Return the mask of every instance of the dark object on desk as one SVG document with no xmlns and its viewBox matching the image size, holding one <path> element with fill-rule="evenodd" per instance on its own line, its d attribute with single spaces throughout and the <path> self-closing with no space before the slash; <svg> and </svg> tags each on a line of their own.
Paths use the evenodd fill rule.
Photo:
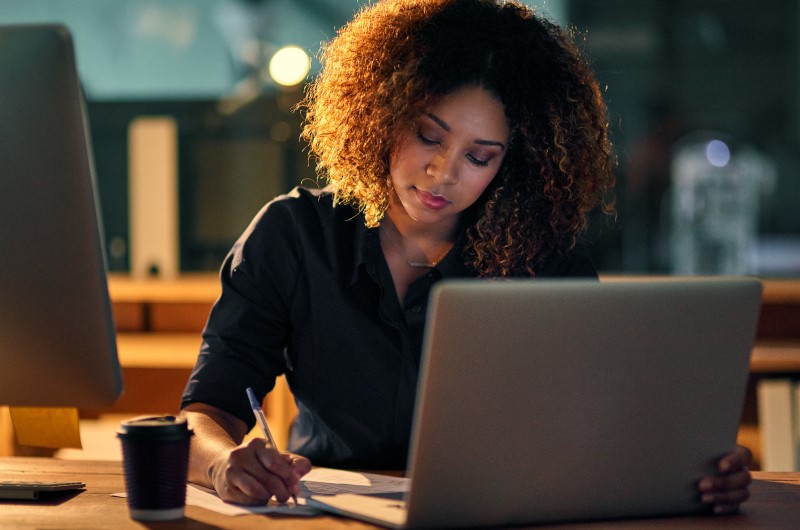
<svg viewBox="0 0 800 530">
<path fill-rule="evenodd" d="M 416 405 L 407 512 L 396 501 L 356 495 L 312 496 L 312 505 L 387 526 L 451 528 L 643 517 L 706 512 L 708 508 L 700 503 L 696 481 L 715 472 L 713 462 L 734 448 L 760 305 L 761 285 L 756 280 L 740 279 L 692 279 L 621 283 L 530 280 L 467 280 L 443 282 L 432 289 Z"/>
<path fill-rule="evenodd" d="M 0 405 L 92 408 L 112 405 L 122 392 L 122 382 L 107 283 L 91 152 L 71 37 L 67 29 L 59 25 L 0 25 L 0 248 Z"/>
<path fill-rule="evenodd" d="M 54 493 L 81 490 L 85 488 L 85 483 L 81 482 L 52 482 L 30 481 L 0 481 L 0 500 L 38 500 L 42 497 Z"/>
<path fill-rule="evenodd" d="M 169 416 L 142 417 L 122 422 L 118 434 L 122 447 L 127 495 L 130 514 L 133 519 L 144 521 L 159 521 L 179 519 L 184 516 L 189 453 L 189 441 L 193 433 L 188 428 L 186 418 Z"/>
</svg>

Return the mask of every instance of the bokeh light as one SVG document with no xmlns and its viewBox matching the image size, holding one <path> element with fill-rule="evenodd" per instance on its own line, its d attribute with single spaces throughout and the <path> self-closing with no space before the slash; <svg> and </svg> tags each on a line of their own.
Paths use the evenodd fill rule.
<svg viewBox="0 0 800 530">
<path fill-rule="evenodd" d="M 730 150 L 727 144 L 720 140 L 715 139 L 710 141 L 706 146 L 706 157 L 710 164 L 716 167 L 724 167 L 730 162 Z"/>
<path fill-rule="evenodd" d="M 295 46 L 285 46 L 277 51 L 270 60 L 269 67 L 269 73 L 272 78 L 277 84 L 288 87 L 297 85 L 303 81 L 309 73 L 311 65 L 311 60 L 308 54 L 302 48 Z"/>
</svg>

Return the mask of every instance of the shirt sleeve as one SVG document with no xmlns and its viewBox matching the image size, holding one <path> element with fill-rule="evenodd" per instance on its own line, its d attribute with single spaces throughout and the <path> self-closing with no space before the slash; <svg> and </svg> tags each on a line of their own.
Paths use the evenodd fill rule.
<svg viewBox="0 0 800 530">
<path fill-rule="evenodd" d="M 227 256 L 220 273 L 222 289 L 219 299 L 215 302 L 202 335 L 202 342 L 197 362 L 184 391 L 181 408 L 191 403 L 200 402 L 220 408 L 243 420 L 252 428 L 255 420 L 246 395 L 246 387 L 251 387 L 260 399 L 274 387 L 276 377 L 285 372 L 286 364 L 284 353 L 289 331 L 290 307 L 300 261 L 299 248 L 295 243 L 295 222 L 285 201 L 276 200 L 265 206 L 252 222 Z"/>
</svg>

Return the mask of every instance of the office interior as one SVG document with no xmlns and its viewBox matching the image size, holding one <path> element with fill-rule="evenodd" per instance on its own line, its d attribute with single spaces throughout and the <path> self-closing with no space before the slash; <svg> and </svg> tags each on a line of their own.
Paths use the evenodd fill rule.
<svg viewBox="0 0 800 530">
<path fill-rule="evenodd" d="M 59 452 L 64 458 L 118 458 L 118 443 L 113 434 L 119 419 L 137 414 L 175 411 L 199 344 L 199 332 L 218 290 L 215 273 L 233 242 L 265 201 L 298 185 L 318 185 L 312 161 L 299 137 L 302 117 L 294 110 L 306 82 L 319 70 L 318 47 L 363 4 L 356 0 L 48 0 L 0 1 L 0 23 L 63 22 L 73 32 L 87 106 L 98 181 L 112 297 L 127 391 L 114 410 L 82 410 L 85 450 Z M 796 0 L 551 0 L 530 3 L 558 22 L 574 28 L 591 58 L 607 100 L 612 138 L 618 159 L 617 218 L 597 217 L 585 241 L 603 277 L 752 274 L 765 280 L 765 302 L 739 440 L 756 450 L 756 466 L 764 465 L 764 417 L 777 411 L 762 409 L 770 398 L 793 414 L 800 358 L 800 3 Z M 136 229 L 143 218 L 161 219 L 176 237 L 158 249 L 164 256 L 137 263 Z M 286 386 L 280 386 L 264 406 L 273 423 L 287 426 L 294 411 Z M 289 67 L 307 66 L 298 81 L 280 79 L 274 59 L 289 46 L 306 52 L 290 61 Z M 136 178 L 156 178 L 163 187 L 152 187 L 166 202 L 145 195 L 143 205 L 135 200 Z M 798 468 L 797 441 L 790 440 L 774 467 Z M 0 442 L 1 454 L 26 454 L 37 450 L 18 446 L 6 435 Z M 164 135 L 155 147 L 148 139 L 150 133 Z"/>
</svg>

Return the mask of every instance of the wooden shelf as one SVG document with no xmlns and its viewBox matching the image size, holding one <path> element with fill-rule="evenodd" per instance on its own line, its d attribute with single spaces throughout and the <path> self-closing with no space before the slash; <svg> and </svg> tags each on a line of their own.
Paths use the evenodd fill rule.
<svg viewBox="0 0 800 530">
<path fill-rule="evenodd" d="M 196 361 L 201 343 L 201 339 L 199 333 L 118 333 L 117 338 L 118 353 L 121 365 L 125 368 L 173 368 L 192 369 Z"/>
<path fill-rule="evenodd" d="M 800 372 L 800 339 L 796 340 L 759 340 L 754 347 L 751 358 L 751 372 L 758 374 L 783 373 Z M 800 327 L 800 321 L 796 324 Z"/>
<path fill-rule="evenodd" d="M 174 280 L 144 279 L 136 279 L 126 275 L 110 274 L 108 278 L 109 292 L 113 302 L 150 302 L 193 302 L 212 303 L 220 295 L 220 287 L 219 276 L 215 273 L 198 273 L 196 274 L 185 274 Z"/>
<path fill-rule="evenodd" d="M 220 284 L 217 274 L 205 274 L 186 275 L 174 280 L 138 279 L 120 275 L 111 275 L 108 282 L 117 330 L 121 332 L 190 332 L 199 333 L 203 327 L 213 304 L 220 294 Z"/>
</svg>

